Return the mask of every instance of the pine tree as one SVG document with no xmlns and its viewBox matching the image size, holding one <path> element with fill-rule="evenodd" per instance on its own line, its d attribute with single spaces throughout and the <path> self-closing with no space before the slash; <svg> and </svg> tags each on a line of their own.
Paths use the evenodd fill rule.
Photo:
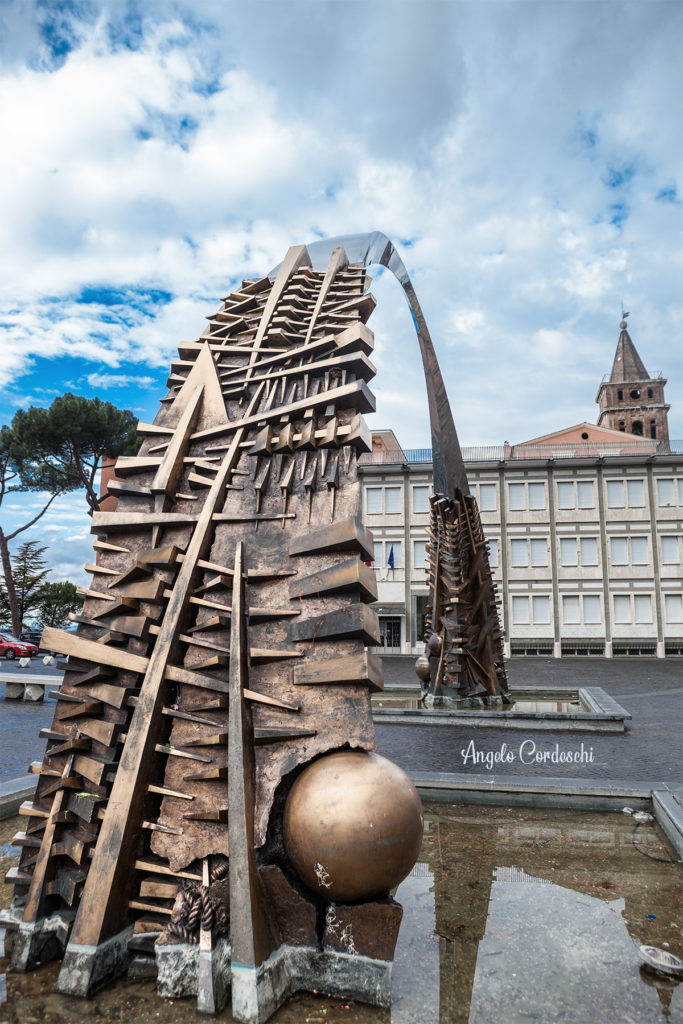
<svg viewBox="0 0 683 1024">
<path fill-rule="evenodd" d="M 12 577 L 16 594 L 17 608 L 19 615 L 19 625 L 23 628 L 24 621 L 39 602 L 39 595 L 48 574 L 47 562 L 43 555 L 47 548 L 38 546 L 37 541 L 29 541 L 21 544 L 16 553 L 11 556 L 12 568 Z M 0 590 L 0 619 L 5 619 L 10 613 L 10 604 L 4 578 Z"/>
<path fill-rule="evenodd" d="M 50 627 L 61 628 L 69 624 L 69 613 L 79 610 L 83 600 L 77 596 L 77 589 L 75 584 L 69 581 L 45 583 L 38 592 L 35 616 L 41 628 Z"/>
</svg>

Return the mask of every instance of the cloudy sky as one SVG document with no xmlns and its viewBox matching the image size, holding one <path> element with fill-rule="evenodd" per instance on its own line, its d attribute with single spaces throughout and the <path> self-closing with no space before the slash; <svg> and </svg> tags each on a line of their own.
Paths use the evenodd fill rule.
<svg viewBox="0 0 683 1024">
<path fill-rule="evenodd" d="M 199 336 L 206 316 L 241 278 L 261 275 L 277 264 L 290 244 L 359 231 L 382 230 L 396 243 L 415 283 L 444 371 L 463 444 L 515 442 L 596 417 L 595 392 L 614 355 L 622 303 L 630 313 L 630 332 L 647 367 L 666 374 L 672 438 L 683 438 L 683 357 L 681 125 L 683 5 L 679 0 L 472 0 L 127 0 L 0 0 L 0 423 L 9 421 L 18 407 L 48 403 L 64 390 L 114 401 L 151 420 L 178 341 Z M 424 386 L 409 315 L 397 283 L 382 274 L 374 277 L 378 427 L 393 427 L 406 448 L 429 444 Z M 32 536 L 60 550 L 51 559 L 63 575 L 88 558 L 85 504 L 71 494 Z"/>
</svg>

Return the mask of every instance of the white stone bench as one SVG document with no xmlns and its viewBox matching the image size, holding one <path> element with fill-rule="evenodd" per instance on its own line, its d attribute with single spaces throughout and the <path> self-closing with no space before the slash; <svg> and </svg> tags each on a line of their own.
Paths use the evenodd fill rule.
<svg viewBox="0 0 683 1024">
<path fill-rule="evenodd" d="M 5 683 L 5 700 L 17 700 L 24 699 L 30 701 L 43 701 L 47 689 L 60 687 L 61 677 L 31 674 L 25 671 L 18 670 L 9 672 L 0 672 L 0 683 Z"/>
</svg>

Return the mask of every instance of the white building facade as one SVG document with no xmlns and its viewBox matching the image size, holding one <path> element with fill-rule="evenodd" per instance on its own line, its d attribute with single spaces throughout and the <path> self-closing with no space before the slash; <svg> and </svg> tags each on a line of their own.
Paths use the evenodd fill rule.
<svg viewBox="0 0 683 1024">
<path fill-rule="evenodd" d="M 622 655 L 683 656 L 683 448 L 674 442 L 635 438 L 589 424 L 580 425 L 522 445 L 463 449 L 470 487 L 477 500 L 499 594 L 507 654 L 551 656 L 588 655 L 618 656 Z M 431 451 L 401 449 L 391 430 L 373 434 L 373 452 L 361 458 L 364 521 L 374 534 L 379 613 L 384 652 L 415 654 L 422 652 L 423 621 L 427 602 L 425 550 L 431 488 Z"/>
</svg>

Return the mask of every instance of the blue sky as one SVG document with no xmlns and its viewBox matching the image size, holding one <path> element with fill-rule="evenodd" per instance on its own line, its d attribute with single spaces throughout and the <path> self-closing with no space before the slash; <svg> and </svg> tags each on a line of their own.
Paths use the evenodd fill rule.
<svg viewBox="0 0 683 1024">
<path fill-rule="evenodd" d="M 21 406 L 47 403 L 66 390 L 107 399 L 152 419 L 177 342 L 200 335 L 205 317 L 241 278 L 260 275 L 279 262 L 289 244 L 377 228 L 394 239 L 413 278 L 442 363 L 461 440 L 466 444 L 515 442 L 596 417 L 595 394 L 613 359 L 622 302 L 631 313 L 631 334 L 647 367 L 666 373 L 672 437 L 683 438 L 682 141 L 680 114 L 683 6 L 680 2 L 459 0 L 251 0 L 117 0 L 0 0 L 0 347 L 0 423 Z M 373 287 L 379 305 L 370 323 L 376 334 L 376 427 L 393 427 L 406 447 L 428 445 L 426 404 L 410 317 L 395 282 L 380 274 Z M 31 537 L 48 539 L 56 573 L 74 576 L 88 556 L 79 497 L 73 494 Z"/>
</svg>

